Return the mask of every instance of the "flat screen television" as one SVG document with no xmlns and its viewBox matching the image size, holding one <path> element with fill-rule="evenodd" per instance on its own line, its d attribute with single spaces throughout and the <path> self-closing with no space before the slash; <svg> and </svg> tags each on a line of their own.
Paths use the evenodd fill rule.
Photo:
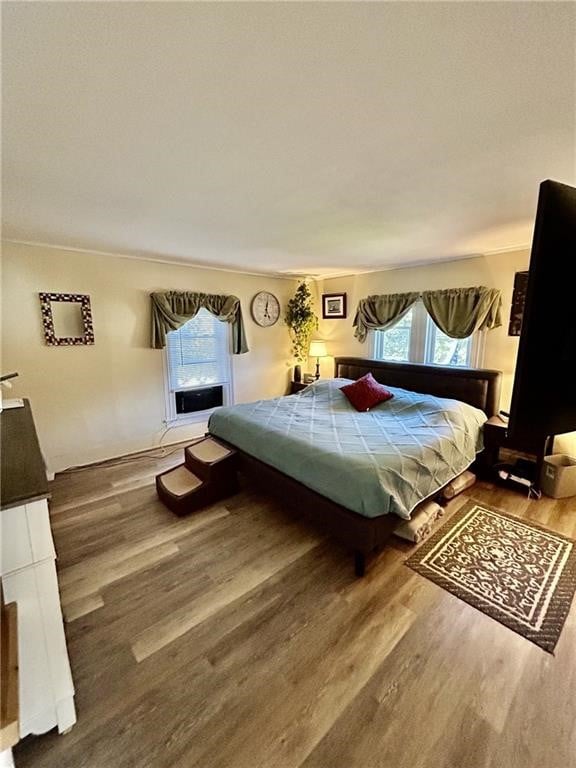
<svg viewBox="0 0 576 768">
<path fill-rule="evenodd" d="M 508 432 L 515 439 L 529 441 L 538 440 L 546 436 L 576 431 L 576 188 L 549 180 L 541 183 L 540 188 L 523 317 L 517 358 Z"/>
</svg>

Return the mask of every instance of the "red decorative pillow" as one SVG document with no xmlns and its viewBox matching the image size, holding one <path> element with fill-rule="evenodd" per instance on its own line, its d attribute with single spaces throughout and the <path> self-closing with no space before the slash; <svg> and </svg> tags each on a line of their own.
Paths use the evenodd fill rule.
<svg viewBox="0 0 576 768">
<path fill-rule="evenodd" d="M 341 387 L 342 391 L 357 411 L 367 411 L 375 406 L 392 398 L 394 395 L 382 385 L 377 382 L 373 377 L 371 373 L 368 373 L 354 382 Z"/>
</svg>

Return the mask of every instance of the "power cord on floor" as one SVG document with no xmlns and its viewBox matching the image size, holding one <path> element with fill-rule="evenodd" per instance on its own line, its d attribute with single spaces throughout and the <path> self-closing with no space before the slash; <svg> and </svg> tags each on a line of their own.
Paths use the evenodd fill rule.
<svg viewBox="0 0 576 768">
<path fill-rule="evenodd" d="M 190 441 L 180 441 L 171 451 L 162 445 L 165 437 L 174 427 L 167 426 L 161 434 L 158 447 L 161 451 L 154 453 L 149 452 L 127 456 L 108 459 L 84 465 L 74 465 L 63 470 L 57 474 L 70 474 L 84 471 L 100 467 L 111 467 L 124 465 L 139 461 L 153 461 L 171 456 L 182 449 L 182 444 Z"/>
</svg>

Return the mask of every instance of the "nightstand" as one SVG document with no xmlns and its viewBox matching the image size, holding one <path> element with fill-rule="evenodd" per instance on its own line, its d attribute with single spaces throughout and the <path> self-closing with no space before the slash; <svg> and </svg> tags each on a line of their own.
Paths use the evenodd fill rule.
<svg viewBox="0 0 576 768">
<path fill-rule="evenodd" d="M 301 391 L 302 390 L 308 386 L 309 385 L 303 382 L 299 382 L 291 381 L 290 384 L 289 394 L 291 395 Z"/>
<path fill-rule="evenodd" d="M 508 423 L 504 421 L 497 415 L 488 419 L 484 426 L 484 445 L 485 449 L 481 458 L 481 464 L 487 474 L 495 474 L 493 470 L 500 460 L 500 450 L 503 449 L 514 452 L 534 456 L 536 460 L 535 477 L 534 485 L 538 490 L 540 482 L 540 476 L 544 458 L 553 452 L 554 436 L 547 436 L 530 440 L 524 440 L 518 441 L 511 438 L 508 434 Z"/>
</svg>

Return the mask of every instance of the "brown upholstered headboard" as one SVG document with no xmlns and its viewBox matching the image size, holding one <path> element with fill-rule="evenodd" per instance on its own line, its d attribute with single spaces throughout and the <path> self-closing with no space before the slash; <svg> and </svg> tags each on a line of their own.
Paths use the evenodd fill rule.
<svg viewBox="0 0 576 768">
<path fill-rule="evenodd" d="M 353 379 L 357 379 L 370 371 L 376 380 L 382 384 L 427 394 L 460 400 L 481 409 L 490 417 L 496 415 L 499 409 L 501 381 L 502 375 L 500 371 L 484 369 L 448 367 L 407 363 L 396 363 L 353 357 L 335 357 L 335 376 Z"/>
</svg>

